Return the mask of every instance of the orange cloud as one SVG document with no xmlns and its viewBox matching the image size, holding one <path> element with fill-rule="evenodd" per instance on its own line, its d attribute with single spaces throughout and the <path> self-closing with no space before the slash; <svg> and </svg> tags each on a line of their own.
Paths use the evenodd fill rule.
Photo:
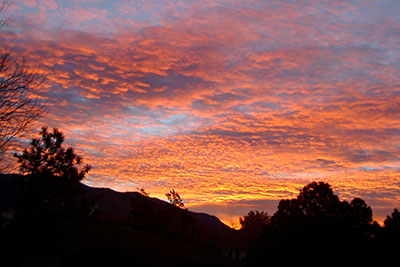
<svg viewBox="0 0 400 267">
<path fill-rule="evenodd" d="M 41 27 L 32 22 L 19 23 L 18 30 L 3 32 L 0 40 L 6 47 L 24 55 L 33 68 L 48 77 L 41 92 L 46 97 L 51 111 L 40 123 L 63 130 L 69 141 L 94 167 L 86 183 L 97 186 L 109 186 L 122 191 L 143 187 L 154 196 L 164 198 L 164 193 L 174 187 L 193 209 L 215 212 L 227 221 L 252 209 L 267 209 L 272 214 L 279 199 L 294 197 L 302 186 L 313 180 L 327 180 L 343 198 L 362 197 L 371 205 L 380 220 L 399 204 L 400 130 L 399 44 L 395 34 L 400 28 L 398 21 L 383 19 L 374 10 L 355 6 L 350 3 L 293 3 L 278 1 L 234 1 L 205 2 L 204 7 L 193 4 L 167 4 L 164 9 L 156 8 L 164 3 L 156 1 L 146 1 L 133 5 L 131 1 L 120 1 L 112 7 L 120 13 L 115 14 L 100 4 L 91 10 L 84 0 L 80 6 L 63 8 L 61 3 L 54 12 L 64 12 L 63 20 L 77 20 L 73 25 L 55 28 Z M 33 35 L 26 25 L 36 25 L 40 34 Z M 98 32 L 99 25 L 110 23 L 102 33 Z"/>
</svg>

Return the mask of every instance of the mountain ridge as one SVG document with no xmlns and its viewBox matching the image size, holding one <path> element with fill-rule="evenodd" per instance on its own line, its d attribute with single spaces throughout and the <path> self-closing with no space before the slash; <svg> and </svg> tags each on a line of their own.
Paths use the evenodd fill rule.
<svg viewBox="0 0 400 267">
<path fill-rule="evenodd" d="M 0 249 L 20 251 L 20 243 L 14 243 L 14 235 L 20 235 L 23 245 L 28 252 L 26 257 L 36 257 L 31 253 L 40 247 L 42 253 L 54 253 L 54 249 L 60 244 L 60 240 L 69 240 L 66 244 L 61 241 L 62 247 L 55 255 L 57 261 L 70 262 L 72 258 L 85 256 L 92 265 L 93 258 L 87 255 L 96 254 L 98 265 L 116 258 L 120 257 L 122 265 L 132 261 L 140 266 L 235 266 L 238 262 L 231 260 L 238 243 L 238 232 L 223 223 L 215 216 L 205 213 L 195 212 L 176 207 L 165 201 L 155 198 L 144 196 L 138 192 L 119 192 L 109 188 L 91 186 L 80 184 L 80 196 L 73 196 L 72 203 L 85 203 L 83 210 L 87 215 L 77 221 L 68 221 L 65 225 L 65 219 L 54 228 L 61 238 L 54 236 L 41 226 L 43 220 L 41 215 L 35 219 L 28 217 L 27 221 L 23 221 L 22 232 L 18 229 L 13 235 L 11 231 L 6 230 L 6 236 L 9 235 L 9 242 L 6 237 L 0 244 Z M 0 223 L 6 221 L 12 225 L 13 206 L 17 199 L 18 191 L 28 183 L 29 177 L 11 174 L 0 174 Z M 39 227 L 42 234 L 32 234 L 31 226 L 38 218 L 40 222 L 34 227 Z M 57 208 L 52 210 L 50 215 L 44 215 L 45 221 L 50 220 L 57 212 Z M 37 261 L 48 260 L 52 265 L 54 259 L 43 259 Z M 77 213 L 73 211 L 72 220 Z"/>
<path fill-rule="evenodd" d="M 172 205 L 165 201 L 155 197 L 143 196 L 140 192 L 129 191 L 121 192 L 110 188 L 104 187 L 94 187 L 82 184 L 85 189 L 86 193 L 89 193 L 89 195 L 100 195 L 99 204 L 100 205 L 99 209 L 107 212 L 112 215 L 125 219 L 132 219 L 132 215 L 130 211 L 130 208 L 132 204 L 130 200 L 145 197 L 147 198 L 156 205 L 159 205 L 167 207 L 171 207 Z M 234 230 L 222 222 L 217 216 L 213 215 L 203 212 L 199 212 L 191 211 L 188 209 L 182 209 L 188 211 L 198 222 L 211 228 L 215 230 L 223 231 L 228 230 Z"/>
</svg>

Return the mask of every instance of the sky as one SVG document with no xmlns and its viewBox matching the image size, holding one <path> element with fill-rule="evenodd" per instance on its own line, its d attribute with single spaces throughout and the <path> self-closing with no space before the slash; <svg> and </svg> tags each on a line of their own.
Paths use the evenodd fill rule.
<svg viewBox="0 0 400 267">
<path fill-rule="evenodd" d="M 119 191 L 136 191 L 138 187 L 145 189 L 151 196 L 166 199 L 165 195 L 171 188 L 179 192 L 189 210 L 205 212 L 215 215 L 228 224 L 233 224 L 250 210 L 263 210 L 272 215 L 276 211 L 279 200 L 296 197 L 300 189 L 311 181 L 327 181 L 342 200 L 362 197 L 372 208 L 376 220 L 382 222 L 400 203 L 400 0 L 349 0 L 327 1 L 305 0 L 293 1 L 221 0 L 187 1 L 173 0 L 15 0 L 9 5 L 10 24 L 2 28 L 0 34 L 1 46 L 24 58 L 31 68 L 47 78 L 37 93 L 46 101 L 49 112 L 37 123 L 41 126 L 57 127 L 65 134 L 67 145 L 73 147 L 93 168 L 83 183 L 93 186 L 112 188 Z"/>
</svg>

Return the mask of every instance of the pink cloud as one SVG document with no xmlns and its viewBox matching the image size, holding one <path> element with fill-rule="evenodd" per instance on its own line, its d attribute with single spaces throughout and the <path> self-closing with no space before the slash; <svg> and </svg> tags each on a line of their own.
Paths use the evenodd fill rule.
<svg viewBox="0 0 400 267">
<path fill-rule="evenodd" d="M 37 4 L 36 0 L 21 0 L 22 4 L 30 7 L 35 7 Z"/>
<path fill-rule="evenodd" d="M 47 80 L 42 90 L 46 94 L 51 111 L 41 123 L 59 127 L 87 161 L 95 166 L 87 182 L 93 185 L 111 186 L 120 190 L 135 190 L 139 185 L 160 198 L 171 187 L 177 188 L 193 207 L 210 206 L 210 200 L 225 208 L 217 212 L 229 217 L 225 204 L 276 200 L 293 196 L 309 181 L 323 179 L 328 181 L 347 198 L 355 194 L 374 202 L 380 214 L 399 204 L 399 199 L 392 196 L 400 191 L 398 184 L 399 159 L 400 108 L 398 51 L 399 45 L 392 32 L 398 32 L 399 24 L 389 19 L 372 25 L 345 15 L 359 10 L 351 4 L 320 4 L 318 0 L 307 5 L 284 2 L 265 3 L 236 1 L 236 5 L 211 1 L 201 5 L 174 6 L 169 2 L 141 2 L 136 6 L 124 0 L 116 8 L 137 15 L 141 12 L 155 15 L 157 23 L 143 23 L 130 18 L 115 18 L 114 24 L 127 23 L 118 32 L 108 33 L 91 32 L 93 20 L 106 23 L 111 12 L 99 6 L 92 8 L 75 7 L 55 10 L 75 26 L 87 23 L 87 30 L 67 28 L 45 29 L 38 35 L 23 27 L 16 33 L 7 33 L 1 36 L 2 43 L 16 51 L 21 51 L 37 70 L 46 75 Z M 165 4 L 171 12 L 158 10 Z"/>
<path fill-rule="evenodd" d="M 42 9 L 53 10 L 57 9 L 58 7 L 58 5 L 56 1 L 54 0 L 40 0 L 40 4 Z"/>
</svg>

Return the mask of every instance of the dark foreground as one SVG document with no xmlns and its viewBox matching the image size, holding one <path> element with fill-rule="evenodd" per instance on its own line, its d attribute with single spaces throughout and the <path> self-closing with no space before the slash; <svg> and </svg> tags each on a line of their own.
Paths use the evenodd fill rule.
<svg viewBox="0 0 400 267">
<path fill-rule="evenodd" d="M 336 266 L 350 265 L 359 266 L 380 266 L 398 262 L 400 218 L 397 210 L 386 220 L 384 228 L 372 221 L 372 212 L 362 199 L 355 199 L 351 202 L 340 201 L 325 183 L 313 183 L 304 188 L 296 199 L 281 201 L 275 214 L 258 220 L 257 213 L 245 217 L 242 230 L 236 231 L 223 224 L 215 217 L 207 214 L 190 212 L 155 198 L 148 197 L 136 192 L 121 193 L 103 188 L 94 188 L 79 184 L 71 186 L 44 177 L 34 180 L 26 176 L 12 175 L 0 175 L 0 244 L 1 266 L 271 266 L 275 265 Z"/>
</svg>

